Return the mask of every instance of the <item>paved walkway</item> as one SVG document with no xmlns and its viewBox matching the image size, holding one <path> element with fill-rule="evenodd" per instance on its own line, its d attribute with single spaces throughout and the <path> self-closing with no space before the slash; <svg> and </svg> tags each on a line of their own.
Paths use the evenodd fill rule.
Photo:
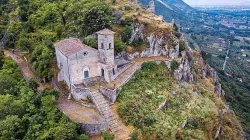
<svg viewBox="0 0 250 140">
<path fill-rule="evenodd" d="M 127 82 L 126 79 L 127 81 L 130 77 L 132 75 L 140 68 L 143 62 L 148 62 L 160 60 L 158 61 L 163 61 L 172 60 L 164 56 L 157 56 L 155 57 L 139 58 L 137 58 L 133 60 L 134 64 L 122 73 L 111 83 L 105 83 L 101 85 L 110 89 L 114 89 L 121 86 L 122 85 L 126 82 Z"/>
<path fill-rule="evenodd" d="M 21 70 L 23 76 L 26 81 L 31 80 L 29 79 L 34 79 L 39 83 L 38 92 L 44 91 L 42 90 L 46 88 L 51 88 L 51 84 L 47 83 L 41 84 L 43 83 L 40 83 L 36 75 L 35 74 L 30 68 L 27 63 L 24 59 L 19 53 L 15 52 L 14 55 L 11 51 L 7 50 L 4 50 L 4 52 L 5 56 L 10 57 L 15 61 Z"/>
</svg>

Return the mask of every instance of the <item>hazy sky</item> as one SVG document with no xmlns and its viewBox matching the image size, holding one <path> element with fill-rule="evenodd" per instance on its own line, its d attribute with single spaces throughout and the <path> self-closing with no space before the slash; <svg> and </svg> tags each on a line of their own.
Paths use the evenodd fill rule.
<svg viewBox="0 0 250 140">
<path fill-rule="evenodd" d="M 185 2 L 189 4 L 190 5 L 228 5 L 241 4 L 247 2 L 249 2 L 250 4 L 250 0 L 182 0 Z"/>
</svg>

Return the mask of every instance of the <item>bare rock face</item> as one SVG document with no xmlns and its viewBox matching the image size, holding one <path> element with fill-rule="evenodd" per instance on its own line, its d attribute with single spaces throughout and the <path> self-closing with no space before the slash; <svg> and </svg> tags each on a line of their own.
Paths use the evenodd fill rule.
<svg viewBox="0 0 250 140">
<path fill-rule="evenodd" d="M 201 71 L 202 75 L 203 80 L 204 79 L 209 76 L 212 77 L 213 81 L 214 79 L 214 86 L 215 86 L 214 90 L 217 95 L 217 96 L 221 97 L 220 96 L 224 95 L 224 90 L 223 90 L 221 85 L 219 81 L 219 78 L 216 71 L 207 64 L 204 64 Z M 201 57 L 200 59 L 202 59 Z"/>
<path fill-rule="evenodd" d="M 190 82 L 190 83 L 194 81 L 194 76 L 191 71 L 192 58 L 193 54 L 191 49 L 190 48 L 186 49 L 187 50 L 181 52 L 182 56 L 182 61 L 178 69 L 174 71 L 174 75 L 177 81 L 181 81 Z"/>
<path fill-rule="evenodd" d="M 113 13 L 114 13 L 115 17 L 114 21 L 113 19 L 112 22 L 114 24 L 119 24 L 117 25 L 121 24 L 121 19 L 123 15 L 123 13 L 117 9 L 115 9 Z"/>
<path fill-rule="evenodd" d="M 152 33 L 149 35 L 146 34 L 144 30 L 145 26 L 143 24 L 137 23 L 133 23 L 132 28 L 132 34 L 130 39 L 129 42 L 130 43 L 139 39 L 141 39 L 147 42 L 148 44 L 148 48 L 145 49 L 141 52 L 135 52 L 134 54 L 130 54 L 131 59 L 139 57 L 143 57 L 162 56 L 166 56 L 172 59 L 178 58 L 179 54 L 179 46 L 178 39 L 177 39 L 172 36 L 170 37 L 172 37 L 171 39 L 175 42 L 173 43 L 178 45 L 174 46 L 169 47 L 167 43 L 169 41 L 165 39 L 167 38 L 163 36 L 157 36 L 156 33 Z"/>
<path fill-rule="evenodd" d="M 181 81 L 183 81 L 190 82 L 190 83 L 194 81 L 194 76 L 191 72 L 190 61 L 189 63 L 188 59 L 184 59 L 183 63 L 181 63 L 178 69 L 174 71 L 174 75 L 176 79 L 176 80 Z"/>
<path fill-rule="evenodd" d="M 216 71 L 207 64 L 203 59 L 197 52 L 192 54 L 188 53 L 187 54 L 187 50 L 186 53 L 184 55 L 189 57 L 189 61 L 191 58 L 192 64 L 196 71 L 197 77 L 198 75 L 197 79 L 198 78 L 204 79 L 208 77 L 212 77 L 212 78 L 214 82 L 214 87 L 215 85 L 214 92 L 218 95 L 216 96 L 220 96 L 224 95 L 224 92 L 221 85 L 219 81 L 219 78 Z"/>
<path fill-rule="evenodd" d="M 130 40 L 129 39 L 129 44 L 131 44 L 134 40 L 138 40 L 139 38 L 143 39 L 144 38 L 143 34 L 143 30 L 144 26 L 143 24 L 135 23 L 133 23 L 132 26 L 132 34 Z"/>
</svg>

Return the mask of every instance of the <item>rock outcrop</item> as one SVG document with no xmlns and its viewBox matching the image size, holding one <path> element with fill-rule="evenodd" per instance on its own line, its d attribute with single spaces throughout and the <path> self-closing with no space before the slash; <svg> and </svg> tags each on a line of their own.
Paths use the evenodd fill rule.
<svg viewBox="0 0 250 140">
<path fill-rule="evenodd" d="M 194 81 L 194 76 L 191 72 L 190 61 L 189 63 L 188 59 L 184 59 L 183 63 L 181 63 L 178 69 L 174 71 L 174 73 L 176 80 L 181 81 L 185 81 L 190 82 L 190 83 Z"/>
<path fill-rule="evenodd" d="M 141 52 L 136 52 L 132 54 L 130 54 L 130 57 L 131 59 L 141 57 L 163 56 L 166 56 L 172 59 L 178 58 L 179 54 L 179 44 L 178 40 L 174 35 L 170 34 L 165 34 L 157 35 L 157 32 L 153 32 L 149 34 L 145 32 L 148 32 L 144 29 L 146 28 L 144 24 L 138 23 L 133 23 L 132 26 L 132 34 L 128 44 L 130 44 L 134 41 L 141 39 L 148 43 L 148 48 L 145 49 Z M 169 45 L 169 42 L 171 42 L 171 45 Z"/>
<path fill-rule="evenodd" d="M 192 55 L 193 55 L 191 50 L 189 48 L 185 50 L 186 51 L 181 52 L 182 56 L 182 61 L 178 69 L 174 71 L 174 75 L 177 81 L 183 81 L 190 82 L 190 83 L 194 81 L 194 76 L 191 71 Z"/>
<path fill-rule="evenodd" d="M 208 65 L 203 59 L 198 52 L 195 52 L 193 51 L 189 48 L 188 48 L 180 54 L 182 54 L 182 62 L 177 70 L 174 71 L 174 73 L 176 80 L 181 81 L 192 82 L 196 80 L 194 79 L 204 79 L 208 77 L 210 77 L 213 79 L 214 85 L 214 91 L 219 97 L 224 95 L 225 94 L 219 81 L 219 78 L 215 70 Z M 194 68 L 193 71 L 190 69 Z"/>
</svg>

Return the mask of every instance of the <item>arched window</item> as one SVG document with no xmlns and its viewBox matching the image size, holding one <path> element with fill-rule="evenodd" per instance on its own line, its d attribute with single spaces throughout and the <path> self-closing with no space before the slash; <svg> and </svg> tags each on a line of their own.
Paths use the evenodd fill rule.
<svg viewBox="0 0 250 140">
<path fill-rule="evenodd" d="M 104 49 L 104 45 L 105 44 L 101 43 L 101 49 Z"/>
<path fill-rule="evenodd" d="M 111 43 L 109 43 L 109 49 L 113 48 L 111 47 Z"/>
<path fill-rule="evenodd" d="M 89 78 L 89 70 L 90 70 L 88 66 L 85 66 L 83 69 L 83 77 L 84 79 Z"/>
</svg>

